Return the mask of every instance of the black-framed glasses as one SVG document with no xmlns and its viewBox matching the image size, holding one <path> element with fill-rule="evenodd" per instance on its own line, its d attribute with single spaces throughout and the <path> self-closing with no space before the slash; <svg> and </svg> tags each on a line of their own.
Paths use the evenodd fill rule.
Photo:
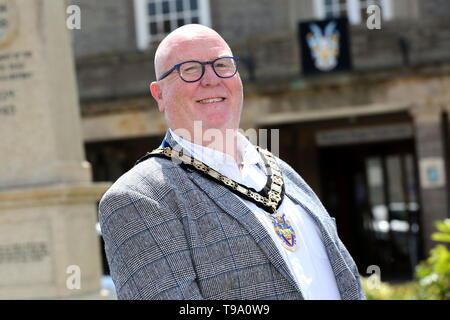
<svg viewBox="0 0 450 320">
<path fill-rule="evenodd" d="M 205 65 L 210 64 L 214 72 L 218 77 L 223 78 L 229 78 L 233 77 L 236 73 L 238 69 L 238 65 L 239 57 L 222 57 L 216 59 L 212 61 L 202 62 L 193 60 L 180 63 L 176 65 L 169 70 L 160 77 L 158 81 L 162 80 L 176 69 L 181 79 L 186 82 L 195 82 L 201 79 L 205 72 Z"/>
</svg>

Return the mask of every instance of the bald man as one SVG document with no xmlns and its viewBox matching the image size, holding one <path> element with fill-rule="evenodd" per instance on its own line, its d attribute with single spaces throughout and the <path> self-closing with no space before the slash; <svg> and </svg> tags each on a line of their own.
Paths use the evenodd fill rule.
<svg viewBox="0 0 450 320">
<path fill-rule="evenodd" d="M 170 33 L 160 44 L 155 55 L 156 81 L 151 83 L 150 90 L 166 120 L 169 128 L 160 147 L 139 160 L 133 168 L 118 179 L 102 198 L 99 209 L 99 219 L 111 273 L 119 299 L 365 299 L 355 263 L 338 236 L 335 223 L 312 190 L 290 166 L 269 152 L 254 145 L 238 132 L 243 102 L 243 89 L 238 70 L 239 59 L 233 56 L 231 49 L 217 32 L 202 25 L 185 25 Z"/>
</svg>

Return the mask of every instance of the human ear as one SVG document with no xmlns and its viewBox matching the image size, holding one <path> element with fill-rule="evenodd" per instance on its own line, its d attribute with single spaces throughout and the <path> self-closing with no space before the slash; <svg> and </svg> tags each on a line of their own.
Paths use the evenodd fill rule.
<svg viewBox="0 0 450 320">
<path fill-rule="evenodd" d="M 155 81 L 150 84 L 150 90 L 153 97 L 157 102 L 159 111 L 162 112 L 166 109 L 165 108 L 162 102 L 162 94 L 161 85 L 156 81 Z"/>
</svg>

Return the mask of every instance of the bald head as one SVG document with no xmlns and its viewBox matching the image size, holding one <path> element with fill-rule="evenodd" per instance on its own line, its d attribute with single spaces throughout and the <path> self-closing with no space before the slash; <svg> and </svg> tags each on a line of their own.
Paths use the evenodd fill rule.
<svg viewBox="0 0 450 320">
<path fill-rule="evenodd" d="M 198 81 L 187 81 L 182 78 L 179 72 L 171 72 L 162 80 L 153 81 L 150 85 L 150 91 L 157 103 L 160 112 L 164 112 L 168 127 L 174 130 L 184 129 L 192 137 L 199 134 L 198 130 L 194 130 L 194 124 L 199 124 L 204 129 L 213 129 L 221 131 L 224 138 L 227 129 L 238 130 L 243 101 L 243 88 L 241 79 L 237 69 L 237 60 L 233 59 L 236 68 L 234 74 L 229 77 L 222 77 L 218 75 L 212 62 L 220 59 L 233 57 L 230 47 L 218 33 L 210 28 L 196 24 L 191 24 L 180 27 L 168 35 L 160 44 L 155 55 L 155 72 L 158 79 L 176 65 L 193 60 L 203 63 L 202 73 Z M 193 72 L 192 68 L 186 67 L 187 72 Z M 224 68 L 225 63 L 221 63 L 218 68 Z M 186 136 L 187 140 L 192 140 Z"/>
<path fill-rule="evenodd" d="M 172 66 L 168 66 L 168 59 L 172 53 L 182 52 L 184 44 L 208 37 L 219 39 L 229 48 L 228 44 L 225 41 L 217 32 L 210 28 L 199 24 L 190 24 L 179 27 L 166 36 L 159 45 L 156 51 L 154 60 L 155 72 L 157 79 Z"/>
</svg>

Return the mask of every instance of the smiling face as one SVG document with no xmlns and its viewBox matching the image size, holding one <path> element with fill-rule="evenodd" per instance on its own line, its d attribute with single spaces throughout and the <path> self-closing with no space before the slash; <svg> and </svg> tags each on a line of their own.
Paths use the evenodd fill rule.
<svg viewBox="0 0 450 320">
<path fill-rule="evenodd" d="M 160 111 L 165 113 L 165 117 L 169 127 L 173 130 L 180 129 L 188 130 L 193 138 L 194 130 L 194 121 L 200 121 L 203 131 L 210 128 L 218 129 L 225 133 L 226 129 L 238 130 L 243 100 L 243 91 L 241 79 L 237 72 L 232 78 L 219 78 L 214 72 L 211 65 L 206 65 L 203 77 L 198 82 L 188 83 L 180 78 L 176 69 L 164 79 L 160 81 L 153 82 L 150 87 L 153 96 L 157 102 Z M 171 34 L 163 41 L 158 49 L 155 60 L 156 73 L 158 78 L 164 73 L 178 63 L 190 60 L 195 60 L 203 62 L 215 60 L 220 57 L 232 56 L 232 52 L 224 40 L 214 30 L 198 25 L 188 25 L 178 29 Z"/>
</svg>

